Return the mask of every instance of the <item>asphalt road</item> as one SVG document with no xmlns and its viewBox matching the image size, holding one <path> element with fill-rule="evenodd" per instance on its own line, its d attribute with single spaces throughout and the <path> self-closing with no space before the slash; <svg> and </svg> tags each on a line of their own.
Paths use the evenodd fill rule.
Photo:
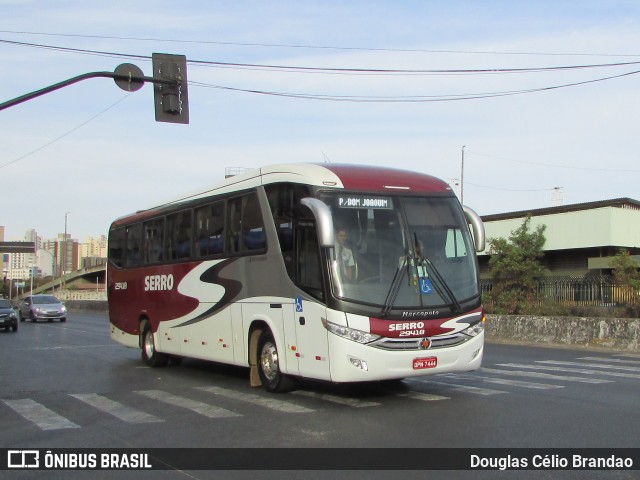
<svg viewBox="0 0 640 480">
<path fill-rule="evenodd" d="M 275 395 L 249 386 L 247 369 L 185 359 L 181 365 L 152 370 L 142 365 L 139 350 L 125 348 L 109 339 L 107 314 L 70 312 L 67 323 L 20 323 L 18 333 L 0 331 L 0 448 L 219 448 L 297 448 L 302 447 L 377 448 L 391 458 L 398 449 L 419 448 L 637 448 L 640 444 L 638 410 L 640 395 L 640 354 L 488 344 L 482 370 L 473 373 L 364 385 L 336 385 L 319 382 L 303 382 L 295 392 Z M 454 478 L 497 478 L 638 478 L 639 470 L 606 472 L 555 471 L 477 472 L 404 472 L 403 478 Z M 49 478 L 284 478 L 277 472 L 231 472 L 182 470 L 149 472 L 46 472 Z M 342 478 L 401 478 L 387 471 L 351 472 Z M 9 471 L 10 478 L 40 478 L 36 472 Z M 290 478 L 328 478 L 327 472 L 311 471 Z"/>
</svg>

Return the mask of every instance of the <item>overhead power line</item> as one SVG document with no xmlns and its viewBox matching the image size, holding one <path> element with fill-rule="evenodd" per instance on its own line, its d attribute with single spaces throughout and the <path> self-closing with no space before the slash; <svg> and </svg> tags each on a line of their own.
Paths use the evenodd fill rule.
<svg viewBox="0 0 640 480">
<path fill-rule="evenodd" d="M 342 67 L 323 67 L 282 65 L 226 62 L 188 59 L 189 64 L 215 67 L 244 69 L 248 68 L 280 71 L 355 74 L 389 74 L 393 75 L 410 74 L 414 75 L 471 74 L 505 74 L 546 72 L 604 68 L 623 67 L 640 65 L 640 61 L 597 64 L 590 64 L 513 68 L 500 68 L 416 69 L 397 69 Z M 121 58 L 151 60 L 150 56 L 95 50 L 74 48 L 7 40 L 0 39 L 0 43 L 36 48 L 46 49 L 79 54 L 96 55 Z"/>
<path fill-rule="evenodd" d="M 300 99 L 342 102 L 373 103 L 414 103 L 474 100 L 527 94 L 578 86 L 620 78 L 640 73 L 640 69 L 628 72 L 581 81 L 526 89 L 493 92 L 431 95 L 404 95 L 382 96 L 350 95 L 335 95 L 270 91 L 259 89 L 250 89 L 204 83 L 205 82 L 189 81 L 190 85 L 223 90 L 247 93 Z M 624 62 L 601 64 L 553 66 L 549 67 L 470 69 L 381 69 L 312 67 L 240 63 L 198 60 L 187 60 L 189 64 L 215 67 L 244 69 L 248 68 L 282 72 L 359 75 L 437 75 L 450 74 L 457 75 L 532 73 L 602 68 L 638 66 L 640 62 Z M 97 55 L 120 58 L 143 60 L 151 60 L 150 56 L 104 51 L 100 51 L 12 41 L 0 39 L 0 43 L 33 48 L 41 48 L 77 54 Z"/>
<path fill-rule="evenodd" d="M 640 70 L 617 75 L 599 78 L 578 82 L 536 88 L 508 91 L 481 93 L 414 96 L 376 96 L 334 95 L 293 93 L 245 89 L 209 84 L 200 82 L 190 81 L 190 85 L 238 92 L 312 100 L 319 100 L 341 102 L 374 103 L 414 103 L 437 102 L 471 100 L 484 99 L 518 95 L 554 90 L 610 80 L 640 73 Z"/>
<path fill-rule="evenodd" d="M 252 47 L 322 50 L 353 51 L 394 52 L 415 53 L 444 54 L 466 54 L 521 56 L 576 56 L 609 57 L 640 57 L 640 54 L 633 54 L 582 52 L 525 52 L 497 51 L 493 50 L 485 51 L 442 49 L 398 48 L 371 47 L 299 44 L 285 44 L 257 42 L 240 42 L 205 40 L 161 38 L 153 37 L 138 37 L 124 36 L 79 34 L 44 32 L 0 30 L 1 34 L 44 36 L 67 38 L 73 38 L 117 40 L 187 44 Z"/>
</svg>

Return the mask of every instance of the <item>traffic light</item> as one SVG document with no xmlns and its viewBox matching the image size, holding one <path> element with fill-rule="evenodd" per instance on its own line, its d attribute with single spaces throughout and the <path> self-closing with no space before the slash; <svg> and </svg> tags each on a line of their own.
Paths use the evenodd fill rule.
<svg viewBox="0 0 640 480">
<path fill-rule="evenodd" d="M 155 115 L 156 121 L 163 122 L 189 124 L 188 94 L 187 85 L 187 70 L 186 57 L 183 55 L 177 55 L 153 53 L 152 58 L 154 80 L 163 80 L 159 83 L 154 83 L 154 93 Z"/>
</svg>

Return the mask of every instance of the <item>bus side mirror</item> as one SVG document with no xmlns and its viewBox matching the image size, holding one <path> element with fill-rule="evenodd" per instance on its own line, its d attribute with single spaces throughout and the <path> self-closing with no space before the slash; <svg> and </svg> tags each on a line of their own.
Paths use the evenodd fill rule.
<svg viewBox="0 0 640 480">
<path fill-rule="evenodd" d="M 481 252 L 485 250 L 485 231 L 483 223 L 479 215 L 473 210 L 469 207 L 465 206 L 462 206 L 465 216 L 471 227 L 474 239 L 476 252 Z"/>
<path fill-rule="evenodd" d="M 312 212 L 316 220 L 319 238 L 319 243 L 321 247 L 332 247 L 335 245 L 335 241 L 333 221 L 331 212 L 328 206 L 322 201 L 315 198 L 307 197 L 302 199 L 301 200 L 301 204 L 309 208 Z"/>
</svg>

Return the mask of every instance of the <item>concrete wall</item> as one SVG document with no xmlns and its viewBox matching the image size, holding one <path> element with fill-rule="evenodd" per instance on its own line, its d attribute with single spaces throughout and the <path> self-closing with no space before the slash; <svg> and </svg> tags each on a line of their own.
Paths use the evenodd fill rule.
<svg viewBox="0 0 640 480">
<path fill-rule="evenodd" d="M 106 300 L 102 301 L 86 300 L 65 300 L 64 303 L 68 310 L 73 311 L 93 311 L 108 312 L 108 304 Z"/>
<path fill-rule="evenodd" d="M 640 319 L 581 318 L 575 317 L 550 317 L 494 315 L 487 315 L 486 338 L 489 342 L 521 343 L 593 348 L 602 348 L 640 352 Z"/>
</svg>

